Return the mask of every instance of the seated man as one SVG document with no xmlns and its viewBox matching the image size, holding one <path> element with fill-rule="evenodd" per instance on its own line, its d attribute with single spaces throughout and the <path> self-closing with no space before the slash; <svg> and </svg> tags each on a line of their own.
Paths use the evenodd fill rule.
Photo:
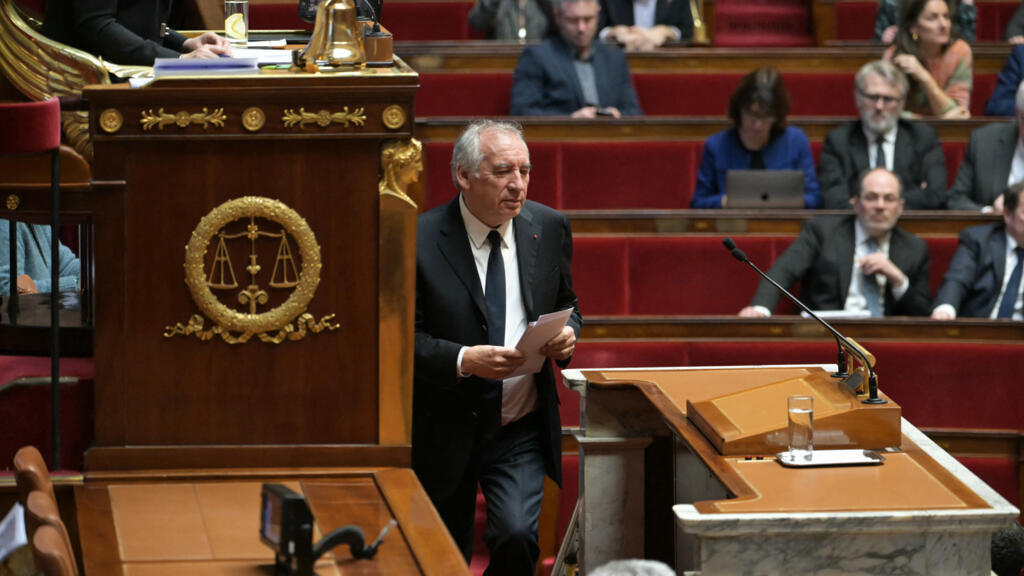
<svg viewBox="0 0 1024 576">
<path fill-rule="evenodd" d="M 876 168 L 864 174 L 860 181 L 859 193 L 850 200 L 855 214 L 841 217 L 815 217 L 808 221 L 798 237 L 774 264 L 768 274 L 787 290 L 798 281 L 802 281 L 801 298 L 812 310 L 843 310 L 853 313 L 868 311 L 872 316 L 893 315 L 927 315 L 931 307 L 928 270 L 929 258 L 927 243 L 896 226 L 904 205 L 899 180 L 894 174 L 882 168 Z M 742 317 L 764 317 L 770 315 L 781 295 L 769 282 L 761 280 L 750 306 L 740 311 Z"/>
<path fill-rule="evenodd" d="M 1003 223 L 969 227 L 961 232 L 958 245 L 938 292 L 932 318 L 945 320 L 959 317 L 1002 318 L 1022 319 L 1021 284 L 1021 269 L 1024 263 L 1024 206 L 1019 199 L 1024 183 L 1017 183 L 1002 194 L 1004 206 Z"/>
<path fill-rule="evenodd" d="M 51 289 L 50 251 L 51 235 L 51 227 L 44 225 L 17 222 L 17 289 L 19 294 L 49 293 Z M 59 292 L 73 291 L 77 290 L 81 266 L 79 261 L 71 250 L 62 244 L 60 248 L 59 269 L 60 279 Z M 8 220 L 0 220 L 0 294 L 7 295 L 10 289 L 10 259 L 9 240 L 10 224 Z"/>
<path fill-rule="evenodd" d="M 595 41 L 600 7 L 596 0 L 556 0 L 555 18 L 560 34 L 537 45 L 526 46 L 515 69 L 511 97 L 511 115 L 570 115 L 575 118 L 593 118 L 600 115 L 618 118 L 624 115 L 642 115 L 642 111 L 631 83 L 629 66 L 621 49 Z"/>
<path fill-rule="evenodd" d="M 521 41 L 546 38 L 554 32 L 554 20 L 550 0 L 476 0 L 468 15 L 469 25 L 474 29 L 481 32 L 489 39 Z"/>
<path fill-rule="evenodd" d="M 1024 78 L 1024 44 L 1013 47 L 999 74 L 996 86 L 985 107 L 985 116 L 1013 116 L 1015 112 L 1015 98 L 1016 92 Z"/>
<path fill-rule="evenodd" d="M 1020 130 L 1024 122 L 1024 83 L 1016 89 L 1015 99 L 1016 121 L 989 124 L 976 129 L 971 134 L 964 157 L 946 201 L 946 208 L 956 210 L 980 210 L 984 212 L 1002 213 L 1004 201 L 1002 194 L 1004 189 L 1024 180 L 1024 131 Z"/>
<path fill-rule="evenodd" d="M 649 51 L 668 43 L 688 40 L 693 37 L 693 21 L 689 0 L 601 0 L 600 39 L 607 41 L 614 41 L 623 44 L 627 52 Z"/>
<path fill-rule="evenodd" d="M 855 76 L 855 99 L 861 119 L 842 125 L 831 131 L 826 138 L 818 164 L 819 182 L 823 191 L 824 209 L 847 209 L 852 196 L 856 194 L 860 175 L 869 168 L 884 167 L 900 177 L 906 209 L 940 209 L 945 199 L 946 185 L 945 157 L 935 130 L 928 124 L 902 119 L 908 83 L 904 74 L 890 62 L 880 60 L 866 63 Z"/>
<path fill-rule="evenodd" d="M 85 51 L 117 64 L 153 66 L 155 58 L 214 58 L 232 53 L 228 40 L 209 31 L 197 37 L 189 38 L 167 27 L 172 4 L 170 0 L 95 1 L 47 0 L 43 33 L 49 38 Z"/>
</svg>

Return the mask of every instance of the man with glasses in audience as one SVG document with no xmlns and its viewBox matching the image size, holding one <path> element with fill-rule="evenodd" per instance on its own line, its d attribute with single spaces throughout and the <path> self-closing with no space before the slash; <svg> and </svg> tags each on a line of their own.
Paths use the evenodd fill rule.
<svg viewBox="0 0 1024 576">
<path fill-rule="evenodd" d="M 845 209 L 858 190 L 859 176 L 870 168 L 882 167 L 895 173 L 901 181 L 906 209 L 941 209 L 945 199 L 946 173 L 945 159 L 936 131 L 928 124 L 901 119 L 908 87 L 906 76 L 890 62 L 880 60 L 866 63 L 855 76 L 855 97 L 860 119 L 837 127 L 827 136 L 818 164 L 819 181 L 823 192 L 824 209 Z"/>
<path fill-rule="evenodd" d="M 630 70 L 624 53 L 618 48 L 595 40 L 600 10 L 597 0 L 556 0 L 555 20 L 560 35 L 524 49 L 514 72 L 510 111 L 511 115 L 570 115 L 574 118 L 619 117 L 643 114 L 631 82 Z"/>
<path fill-rule="evenodd" d="M 1017 88 L 1015 100 L 1016 117 L 1015 122 L 1003 122 L 984 125 L 972 132 L 965 154 L 947 199 L 946 207 L 955 210 L 970 210 L 1001 214 L 1004 208 L 1003 190 L 1024 180 L 1024 125 L 1024 82 Z"/>
<path fill-rule="evenodd" d="M 936 297 L 936 306 L 931 315 L 934 319 L 946 320 L 963 317 L 1022 319 L 1021 278 L 1024 265 L 1024 207 L 1019 200 L 1024 185 L 1023 181 L 1008 188 L 1001 196 L 1004 209 L 1002 223 L 970 227 L 961 232 L 958 245 Z"/>
<path fill-rule="evenodd" d="M 854 315 L 868 314 L 873 317 L 894 315 L 925 316 L 931 309 L 928 248 L 924 241 L 896 225 L 904 207 L 900 182 L 896 175 L 884 168 L 873 168 L 860 178 L 858 194 L 849 200 L 854 209 L 854 215 L 814 217 L 807 222 L 797 239 L 775 262 L 767 274 L 788 290 L 798 281 L 802 282 L 801 298 L 811 308 L 817 310 L 841 310 Z M 778 290 L 762 279 L 750 305 L 739 312 L 742 317 L 769 317 L 780 297 Z"/>
</svg>

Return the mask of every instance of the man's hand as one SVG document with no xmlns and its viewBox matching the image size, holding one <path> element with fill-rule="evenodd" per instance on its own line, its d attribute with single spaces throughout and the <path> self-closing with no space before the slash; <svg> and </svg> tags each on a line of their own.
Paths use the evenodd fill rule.
<svg viewBox="0 0 1024 576">
<path fill-rule="evenodd" d="M 16 280 L 17 286 L 18 294 L 34 294 L 38 293 L 38 289 L 31 277 L 26 274 L 23 274 L 18 276 Z"/>
<path fill-rule="evenodd" d="M 895 39 L 898 32 L 898 25 L 892 25 L 887 27 L 883 31 L 880 39 L 882 43 L 887 45 L 893 43 Z"/>
<path fill-rule="evenodd" d="M 861 268 L 864 274 L 871 275 L 878 273 L 883 274 L 887 279 L 890 285 L 894 287 L 901 286 L 906 279 L 905 274 L 884 254 L 880 252 L 876 252 L 867 256 L 858 259 L 857 263 Z"/>
<path fill-rule="evenodd" d="M 575 333 L 571 327 L 565 326 L 560 334 L 556 336 L 546 343 L 540 350 L 544 355 L 555 360 L 563 360 L 570 357 L 573 353 L 575 345 L 576 339 Z"/>
<path fill-rule="evenodd" d="M 938 307 L 931 313 L 931 318 L 937 320 L 951 320 L 955 319 L 955 316 L 947 310 L 942 307 Z"/>
<path fill-rule="evenodd" d="M 510 348 L 486 345 L 479 345 L 468 348 L 463 355 L 462 360 L 461 373 L 470 374 L 489 379 L 502 379 L 506 377 L 525 362 L 526 357 L 524 353 L 514 348 Z"/>
<path fill-rule="evenodd" d="M 1007 43 L 1012 44 L 1024 44 L 1024 35 L 1015 35 L 1007 39 Z"/>
<path fill-rule="evenodd" d="M 1002 214 L 1004 209 L 1004 198 L 1002 193 L 992 202 L 992 213 L 998 214 Z"/>
<path fill-rule="evenodd" d="M 738 317 L 753 318 L 762 318 L 766 317 L 761 311 L 756 308 L 752 306 L 748 306 L 740 310 Z"/>
<path fill-rule="evenodd" d="M 212 32 L 206 32 L 199 36 L 186 39 L 183 44 L 183 48 L 186 52 L 180 57 L 185 58 L 215 58 L 223 55 L 232 56 L 232 48 L 230 43 L 227 39 Z"/>
<path fill-rule="evenodd" d="M 579 109 L 571 114 L 571 118 L 595 118 L 597 115 L 597 107 L 593 106 L 586 106 Z"/>
</svg>

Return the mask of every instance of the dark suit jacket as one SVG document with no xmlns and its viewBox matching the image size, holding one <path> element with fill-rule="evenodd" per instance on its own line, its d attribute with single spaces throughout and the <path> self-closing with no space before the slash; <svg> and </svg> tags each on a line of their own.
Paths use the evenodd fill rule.
<svg viewBox="0 0 1024 576">
<path fill-rule="evenodd" d="M 655 25 L 661 25 L 674 26 L 680 30 L 682 42 L 693 37 L 693 21 L 688 0 L 657 0 L 655 8 Z M 617 25 L 634 26 L 633 0 L 600 0 L 601 8 L 599 29 Z"/>
<path fill-rule="evenodd" d="M 998 77 L 997 84 L 985 107 L 985 116 L 1015 116 L 1015 99 L 1017 90 L 1020 84 L 1024 79 L 1024 45 L 1015 45 L 1012 50 Z M 1021 6 L 1017 12 L 1021 13 Z"/>
<path fill-rule="evenodd" d="M 1017 123 L 999 123 L 986 125 L 972 131 L 965 155 L 962 161 L 946 204 L 947 209 L 962 210 L 978 210 L 991 204 L 1006 188 L 1018 136 Z"/>
<path fill-rule="evenodd" d="M 49 38 L 86 51 L 118 64 L 131 65 L 152 65 L 157 57 L 178 58 L 185 37 L 172 30 L 165 38 L 160 36 L 161 23 L 167 23 L 170 15 L 172 0 L 47 0 L 46 5 L 44 32 Z"/>
<path fill-rule="evenodd" d="M 460 347 L 488 343 L 484 295 L 474 263 L 469 242 L 457 199 L 423 214 L 418 218 L 412 465 L 422 484 L 434 500 L 447 498 L 462 478 L 477 440 L 500 427 L 500 382 L 473 377 L 458 378 L 456 364 Z M 562 214 L 529 200 L 513 222 L 523 300 L 529 322 L 536 320 L 539 315 L 573 307 L 569 324 L 578 334 L 582 323 L 571 279 L 572 238 L 568 221 Z M 561 482 L 560 450 L 561 431 L 552 363 L 548 360 L 536 377 L 539 421 L 543 429 L 546 470 L 556 482 Z"/>
<path fill-rule="evenodd" d="M 593 63 L 598 94 L 600 103 L 586 102 L 574 66 L 574 50 L 560 37 L 552 37 L 539 44 L 528 46 L 524 49 L 514 72 L 514 81 L 511 92 L 511 115 L 568 115 L 585 106 L 595 104 L 603 107 L 614 106 L 625 116 L 643 114 L 631 82 L 630 70 L 625 55 L 619 48 L 595 41 L 593 48 Z"/>
<path fill-rule="evenodd" d="M 956 308 L 958 317 L 989 317 L 1002 288 L 1003 276 L 1005 272 L 1006 233 L 1004 224 L 993 224 L 966 228 L 960 233 L 958 245 L 936 297 L 936 305 L 948 304 Z"/>
<path fill-rule="evenodd" d="M 798 281 L 802 281 L 800 297 L 812 310 L 842 310 L 845 304 L 851 279 L 855 248 L 854 215 L 839 217 L 815 217 L 807 222 L 797 239 L 775 262 L 768 274 L 781 285 L 789 289 Z M 884 312 L 888 315 L 924 316 L 931 313 L 931 301 L 929 283 L 929 257 L 927 243 L 896 226 L 890 236 L 889 257 L 909 279 L 908 290 L 899 301 L 894 300 L 888 282 L 886 288 Z M 774 310 L 781 294 L 770 284 L 762 279 L 751 303 Z"/>
<path fill-rule="evenodd" d="M 894 148 L 893 169 L 901 179 L 907 209 L 919 209 L 934 210 L 942 208 L 946 192 L 946 173 L 945 158 L 935 130 L 927 124 L 900 119 Z M 860 175 L 869 168 L 868 142 L 864 134 L 861 121 L 857 120 L 840 126 L 829 133 L 824 144 L 818 164 L 819 182 L 823 193 L 824 209 L 849 209 L 849 198 L 857 192 Z"/>
</svg>

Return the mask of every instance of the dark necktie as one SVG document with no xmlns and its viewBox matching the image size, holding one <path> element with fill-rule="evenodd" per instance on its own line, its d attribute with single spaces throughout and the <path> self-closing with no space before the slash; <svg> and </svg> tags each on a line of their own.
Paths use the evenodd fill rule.
<svg viewBox="0 0 1024 576">
<path fill-rule="evenodd" d="M 1004 318 L 1008 319 L 1012 318 L 1016 302 L 1020 293 L 1020 285 L 1022 273 L 1022 266 L 1024 266 L 1024 248 L 1019 246 L 1014 250 L 1017 257 L 1017 262 L 1010 276 L 1002 297 L 998 313 L 996 318 Z"/>
<path fill-rule="evenodd" d="M 875 168 L 887 168 L 885 152 L 883 146 L 885 140 L 883 136 L 879 136 L 876 140 L 876 157 Z"/>
<path fill-rule="evenodd" d="M 489 345 L 504 346 L 506 301 L 506 284 L 503 257 L 501 253 L 501 236 L 496 230 L 492 230 L 487 237 L 491 247 L 486 274 L 485 296 L 487 311 Z"/>
<path fill-rule="evenodd" d="M 883 316 L 883 312 L 878 285 L 874 275 L 862 274 L 862 293 L 866 301 L 866 305 L 872 317 L 879 317 Z M 869 238 L 866 243 L 869 255 L 879 251 L 879 245 L 875 239 Z"/>
</svg>

